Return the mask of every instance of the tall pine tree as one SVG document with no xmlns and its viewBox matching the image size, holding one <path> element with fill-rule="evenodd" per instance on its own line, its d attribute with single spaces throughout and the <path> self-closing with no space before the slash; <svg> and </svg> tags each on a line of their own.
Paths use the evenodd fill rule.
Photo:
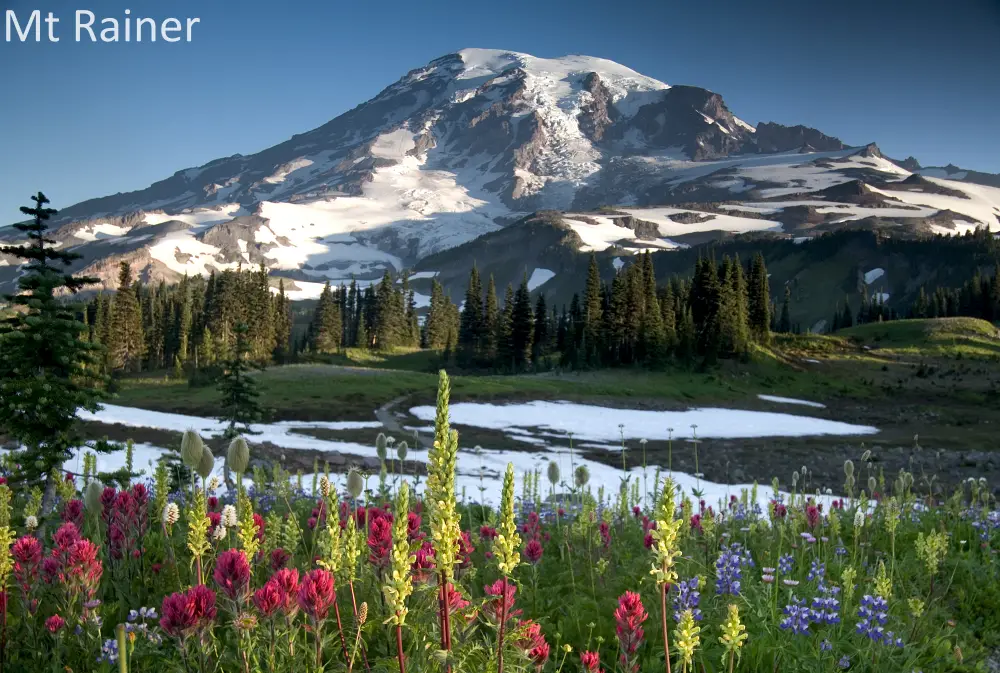
<svg viewBox="0 0 1000 673">
<path fill-rule="evenodd" d="M 133 284 L 132 272 L 129 263 L 124 261 L 119 264 L 118 290 L 112 302 L 108 347 L 113 368 L 137 372 L 145 352 L 145 345 L 141 311 L 136 288 Z"/>
</svg>

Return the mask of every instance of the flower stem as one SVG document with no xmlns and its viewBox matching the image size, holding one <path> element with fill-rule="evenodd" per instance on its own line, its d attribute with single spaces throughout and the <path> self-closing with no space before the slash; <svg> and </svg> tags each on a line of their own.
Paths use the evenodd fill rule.
<svg viewBox="0 0 1000 673">
<path fill-rule="evenodd" d="M 405 665 L 403 649 L 401 626 L 397 624 L 396 629 L 396 635 L 397 655 L 400 673 L 405 673 Z"/>
<path fill-rule="evenodd" d="M 497 669 L 498 673 L 503 673 L 504 667 L 504 659 L 503 654 L 504 644 L 505 624 L 507 617 L 507 592 L 508 580 L 506 575 L 504 575 L 501 596 L 501 610 L 498 641 L 498 649 L 497 653 L 498 667 Z"/>
<path fill-rule="evenodd" d="M 661 597 L 661 616 L 665 655 L 665 667 L 666 673 L 671 673 L 668 632 L 667 625 L 667 593 L 669 589 L 668 583 L 664 582 L 662 586 Z"/>
</svg>

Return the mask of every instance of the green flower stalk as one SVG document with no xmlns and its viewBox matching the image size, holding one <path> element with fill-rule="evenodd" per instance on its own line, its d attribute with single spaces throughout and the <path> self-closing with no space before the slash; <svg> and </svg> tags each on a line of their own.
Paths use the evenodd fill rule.
<svg viewBox="0 0 1000 673">
<path fill-rule="evenodd" d="M 344 543 L 345 533 L 341 530 L 340 526 L 333 513 L 337 511 L 336 506 L 336 500 L 332 497 L 328 497 L 326 501 L 327 513 L 327 524 L 320 533 L 319 544 L 321 557 L 318 561 L 319 565 L 330 572 L 336 577 L 341 577 L 344 563 Z"/>
<path fill-rule="evenodd" d="M 677 629 L 678 635 L 676 643 L 679 654 L 679 660 L 682 666 L 682 673 L 687 673 L 692 663 L 694 653 L 700 643 L 700 636 L 701 628 L 696 625 L 693 614 L 692 609 L 687 609 L 681 613 Z"/>
<path fill-rule="evenodd" d="M 238 538 L 240 543 L 240 547 L 245 553 L 248 559 L 253 560 L 260 548 L 260 542 L 257 535 L 257 527 L 254 521 L 254 514 L 252 504 L 249 498 L 241 488 L 237 498 L 239 516 L 238 523 Z"/>
<path fill-rule="evenodd" d="M 514 513 L 514 467 L 512 463 L 508 463 L 504 479 L 501 498 L 500 519 L 497 536 L 494 542 L 493 550 L 497 562 L 498 568 L 503 576 L 503 582 L 497 656 L 498 660 L 498 673 L 503 673 L 503 652 L 505 623 L 507 618 L 506 609 L 507 603 L 506 598 L 509 577 L 520 562 L 520 556 L 519 552 L 521 540 L 518 534 Z"/>
<path fill-rule="evenodd" d="M 455 486 L 455 477 L 458 447 L 458 433 L 450 428 L 448 414 L 450 391 L 450 382 L 445 370 L 439 372 L 435 428 L 435 441 L 428 454 L 428 476 L 425 494 L 429 515 L 429 526 L 435 553 L 435 563 L 439 573 L 440 611 L 442 649 L 450 653 L 451 647 L 450 619 L 447 607 L 447 587 L 452 583 L 458 554 L 458 542 L 461 536 L 460 519 L 457 509 Z"/>
<path fill-rule="evenodd" d="M 211 523 L 207 513 L 207 505 L 204 492 L 197 489 L 192 505 L 186 512 L 188 523 L 187 547 L 192 556 L 192 563 L 195 564 L 197 584 L 204 584 L 202 565 L 202 560 L 211 548 L 208 538 L 208 533 Z"/>
<path fill-rule="evenodd" d="M 727 620 L 721 625 L 722 635 L 718 641 L 726 648 L 722 658 L 723 665 L 728 664 L 728 672 L 732 673 L 735 667 L 735 662 L 739 655 L 739 651 L 748 637 L 745 626 L 741 623 L 738 608 L 735 604 L 729 604 Z"/>
<path fill-rule="evenodd" d="M 402 641 L 402 630 L 408 611 L 405 601 L 412 593 L 411 567 L 417 557 L 411 553 L 408 538 L 409 488 L 407 483 L 403 482 L 398 495 L 393 530 L 393 549 L 391 557 L 391 574 L 382 589 L 390 614 L 384 623 L 394 625 L 396 633 L 397 655 L 400 673 L 405 673 L 405 664 Z"/>
<path fill-rule="evenodd" d="M 666 597 L 670 587 L 678 579 L 674 560 L 682 554 L 679 548 L 679 532 L 684 523 L 684 519 L 678 519 L 674 516 L 676 511 L 674 485 L 672 479 L 668 477 L 665 482 L 658 501 L 655 516 L 657 527 L 651 531 L 653 541 L 652 550 L 655 558 L 649 573 L 654 576 L 659 587 L 661 602 L 661 623 L 665 652 L 665 665 L 667 673 L 671 671 L 670 662 Z"/>
</svg>

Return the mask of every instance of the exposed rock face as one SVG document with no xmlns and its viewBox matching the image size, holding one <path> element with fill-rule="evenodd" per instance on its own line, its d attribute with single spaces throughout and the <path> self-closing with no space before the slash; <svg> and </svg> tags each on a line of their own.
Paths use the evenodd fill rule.
<svg viewBox="0 0 1000 673">
<path fill-rule="evenodd" d="M 834 137 L 826 135 L 816 129 L 800 125 L 790 126 L 769 122 L 764 122 L 757 125 L 754 137 L 756 151 L 762 153 L 787 152 L 802 148 L 808 151 L 834 151 L 843 149 L 847 147 L 843 142 Z"/>
<path fill-rule="evenodd" d="M 602 141 L 606 129 L 613 124 L 618 115 L 612 104 L 612 97 L 610 91 L 602 84 L 599 73 L 593 72 L 586 76 L 583 82 L 583 88 L 591 94 L 591 100 L 583 105 L 579 117 L 580 128 L 582 133 L 592 141 L 597 142 Z"/>
</svg>

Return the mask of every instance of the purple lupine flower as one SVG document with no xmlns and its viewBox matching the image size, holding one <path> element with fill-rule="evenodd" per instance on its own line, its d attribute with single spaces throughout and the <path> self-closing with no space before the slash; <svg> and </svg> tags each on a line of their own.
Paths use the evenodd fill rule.
<svg viewBox="0 0 1000 673">
<path fill-rule="evenodd" d="M 818 560 L 814 559 L 811 563 L 810 569 L 807 575 L 807 580 L 812 581 L 817 579 L 822 580 L 825 576 L 825 572 L 826 568 L 824 563 L 819 562 Z"/>
<path fill-rule="evenodd" d="M 846 556 L 847 554 L 847 548 L 841 545 L 839 545 L 835 548 L 835 552 L 834 552 L 836 556 Z"/>
<path fill-rule="evenodd" d="M 861 620 L 856 624 L 856 632 L 876 642 L 882 642 L 884 637 L 883 626 L 887 623 L 888 611 L 888 605 L 886 600 L 880 596 L 865 595 L 858 610 L 858 616 Z"/>
<path fill-rule="evenodd" d="M 813 621 L 819 624 L 839 624 L 841 620 L 839 613 L 840 604 L 837 595 L 840 591 L 839 587 L 835 586 L 827 587 L 821 579 L 818 589 L 821 595 L 813 598 L 811 606 Z"/>
<path fill-rule="evenodd" d="M 742 558 L 738 547 L 735 543 L 732 547 L 722 546 L 720 553 L 715 565 L 717 577 L 716 582 L 716 595 L 724 594 L 739 595 L 741 587 Z"/>
<path fill-rule="evenodd" d="M 794 564 L 794 557 L 790 554 L 786 554 L 779 557 L 778 562 L 778 570 L 779 574 L 791 574 Z"/>
<path fill-rule="evenodd" d="M 700 600 L 700 593 L 698 589 L 699 580 L 696 576 L 687 580 L 681 580 L 676 584 L 677 592 L 673 598 L 674 614 L 675 621 L 680 621 L 680 614 L 686 610 L 691 610 L 695 620 L 699 622 L 702 618 L 702 614 L 699 608 Z"/>
<path fill-rule="evenodd" d="M 824 639 L 820 644 L 820 651 L 832 651 L 833 647 L 829 640 Z"/>
<path fill-rule="evenodd" d="M 811 610 L 805 606 L 805 599 L 795 599 L 793 595 L 792 602 L 784 607 L 783 613 L 787 616 L 779 623 L 780 628 L 786 630 L 791 630 L 793 635 L 807 634 L 811 620 Z"/>
<path fill-rule="evenodd" d="M 850 657 L 846 655 L 843 655 L 838 662 L 838 666 L 842 669 L 848 669 L 851 664 Z"/>
</svg>

